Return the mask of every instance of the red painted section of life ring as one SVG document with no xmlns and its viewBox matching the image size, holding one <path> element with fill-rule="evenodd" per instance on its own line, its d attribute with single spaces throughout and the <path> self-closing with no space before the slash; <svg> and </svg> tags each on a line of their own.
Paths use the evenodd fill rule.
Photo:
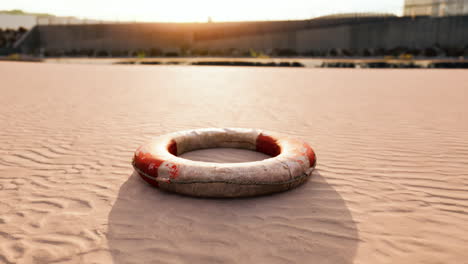
<svg viewBox="0 0 468 264">
<path fill-rule="evenodd" d="M 309 166 L 311 167 L 315 167 L 316 163 L 316 157 L 315 153 L 311 147 L 308 144 L 304 143 L 304 147 L 306 148 L 306 154 L 309 160 Z"/>
<path fill-rule="evenodd" d="M 134 165 L 147 175 L 151 176 L 153 178 L 158 178 L 158 173 L 159 167 L 166 161 L 152 155 L 152 153 L 146 153 L 142 151 L 139 151 L 137 156 L 134 157 Z M 177 143 L 172 139 L 167 148 L 168 152 L 176 156 L 177 156 Z M 159 183 L 155 180 L 144 176 L 139 173 L 140 177 L 147 182 L 155 187 L 159 187 Z M 178 174 L 178 169 L 176 165 L 172 165 L 169 169 L 172 178 L 176 178 Z M 168 164 L 165 165 L 168 166 Z"/>
<path fill-rule="evenodd" d="M 171 140 L 171 142 L 169 144 L 168 149 L 169 153 L 170 153 L 175 156 L 179 155 L 178 154 L 177 148 L 177 144 L 175 140 Z"/>
<path fill-rule="evenodd" d="M 270 136 L 267 136 L 263 134 L 261 134 L 257 137 L 256 144 L 256 152 L 260 152 L 273 157 L 277 156 L 281 153 L 281 149 L 274 138 Z"/>
</svg>

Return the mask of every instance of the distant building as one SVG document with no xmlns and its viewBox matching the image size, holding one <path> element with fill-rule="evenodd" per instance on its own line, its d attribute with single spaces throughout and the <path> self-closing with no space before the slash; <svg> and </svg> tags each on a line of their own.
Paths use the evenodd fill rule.
<svg viewBox="0 0 468 264">
<path fill-rule="evenodd" d="M 20 10 L 14 10 L 12 11 L 0 11 L 0 29 L 17 29 L 21 27 L 28 29 L 30 29 L 37 25 L 59 25 L 82 24 L 93 24 L 112 23 L 112 21 L 105 21 L 89 19 L 83 19 L 72 17 L 63 17 L 55 16 L 47 14 L 42 14 L 26 13 Z"/>
<path fill-rule="evenodd" d="M 34 27 L 37 23 L 37 17 L 33 15 L 16 15 L 10 14 L 0 13 L 0 29 L 17 29 L 20 27 L 26 28 L 28 29 Z"/>
<path fill-rule="evenodd" d="M 81 19 L 73 17 L 65 17 L 52 16 L 48 17 L 38 17 L 37 22 L 38 25 L 70 25 L 75 24 L 79 25 L 84 24 L 94 24 L 111 23 L 111 22 L 99 20 L 89 19 Z"/>
<path fill-rule="evenodd" d="M 438 17 L 447 16 L 468 14 L 468 0 L 405 0 L 404 13 L 405 16 L 431 16 Z"/>
<path fill-rule="evenodd" d="M 314 18 L 317 19 L 332 19 L 361 18 L 381 17 L 396 17 L 396 15 L 391 13 L 384 13 L 366 12 L 364 12 L 359 13 L 339 13 L 321 16 L 319 17 Z"/>
</svg>

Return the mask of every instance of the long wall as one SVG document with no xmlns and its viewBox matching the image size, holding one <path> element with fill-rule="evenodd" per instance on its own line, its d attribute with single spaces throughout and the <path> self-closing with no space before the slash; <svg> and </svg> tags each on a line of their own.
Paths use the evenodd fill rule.
<svg viewBox="0 0 468 264">
<path fill-rule="evenodd" d="M 178 51 L 182 49 L 191 49 L 220 50 L 236 49 L 242 51 L 254 50 L 268 52 L 275 49 L 288 49 L 303 53 L 311 51 L 324 51 L 332 49 L 345 49 L 356 50 L 385 48 L 390 49 L 399 47 L 416 48 L 425 48 L 434 46 L 464 48 L 468 46 L 468 16 L 454 16 L 441 18 L 419 17 L 415 18 L 401 17 L 354 19 L 317 19 L 301 21 L 243 22 L 233 23 L 151 23 L 129 24 L 65 25 L 36 26 L 37 34 L 30 34 L 36 40 L 26 39 L 20 47 L 26 52 L 39 49 L 64 51 L 88 49 L 112 51 L 117 50 L 134 50 L 158 48 L 165 52 Z"/>
<path fill-rule="evenodd" d="M 399 47 L 414 48 L 418 49 L 437 46 L 446 47 L 458 47 L 462 48 L 468 46 L 468 16 L 461 17 L 431 18 L 421 18 L 417 19 L 403 18 L 375 23 L 366 23 L 351 25 L 344 25 L 327 28 L 319 28 L 297 31 L 297 51 L 304 52 L 308 50 L 324 50 L 330 47 L 355 50 L 384 48 L 385 49 L 391 49 Z"/>
<path fill-rule="evenodd" d="M 37 27 L 39 34 L 39 47 L 48 50 L 61 50 L 66 51 L 88 49 L 113 51 L 114 50 L 123 50 L 159 48 L 165 50 L 177 50 L 182 46 L 188 44 L 192 41 L 190 32 L 185 25 L 165 24 L 97 24 L 95 25 L 41 25 Z"/>
</svg>

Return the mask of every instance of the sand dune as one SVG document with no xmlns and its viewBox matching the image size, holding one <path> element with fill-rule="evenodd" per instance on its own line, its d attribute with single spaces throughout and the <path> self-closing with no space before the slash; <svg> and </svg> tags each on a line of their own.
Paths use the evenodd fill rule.
<svg viewBox="0 0 468 264">
<path fill-rule="evenodd" d="M 362 70 L 194 67 L 103 66 L 14 63 L 0 63 L 0 263 L 389 263 L 467 263 L 468 225 L 468 75 L 464 70 Z M 130 163 L 133 151 L 153 136 L 179 130 L 203 127 L 255 127 L 281 132 L 308 141 L 318 153 L 318 166 L 310 182 L 290 192 L 258 198 L 231 200 L 195 199 L 158 191 L 143 183 L 134 173 Z M 188 158 L 238 162 L 244 160 L 265 158 L 222 150 L 214 156 L 209 152 L 187 154 Z"/>
</svg>

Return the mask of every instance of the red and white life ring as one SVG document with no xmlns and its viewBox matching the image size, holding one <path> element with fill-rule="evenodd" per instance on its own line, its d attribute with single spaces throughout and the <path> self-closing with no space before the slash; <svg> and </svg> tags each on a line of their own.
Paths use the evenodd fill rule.
<svg viewBox="0 0 468 264">
<path fill-rule="evenodd" d="M 201 129 L 178 132 L 158 137 L 137 149 L 134 155 L 133 166 L 140 176 L 148 183 L 162 189 L 188 195 L 202 197 L 241 197 L 261 195 L 289 190 L 305 182 L 315 167 L 316 163 L 316 155 L 312 149 L 307 143 L 274 133 L 253 129 Z M 183 153 L 195 150 L 209 148 L 241 148 L 261 152 L 273 157 L 261 161 L 241 163 L 214 163 L 193 161 L 177 157 Z"/>
</svg>

